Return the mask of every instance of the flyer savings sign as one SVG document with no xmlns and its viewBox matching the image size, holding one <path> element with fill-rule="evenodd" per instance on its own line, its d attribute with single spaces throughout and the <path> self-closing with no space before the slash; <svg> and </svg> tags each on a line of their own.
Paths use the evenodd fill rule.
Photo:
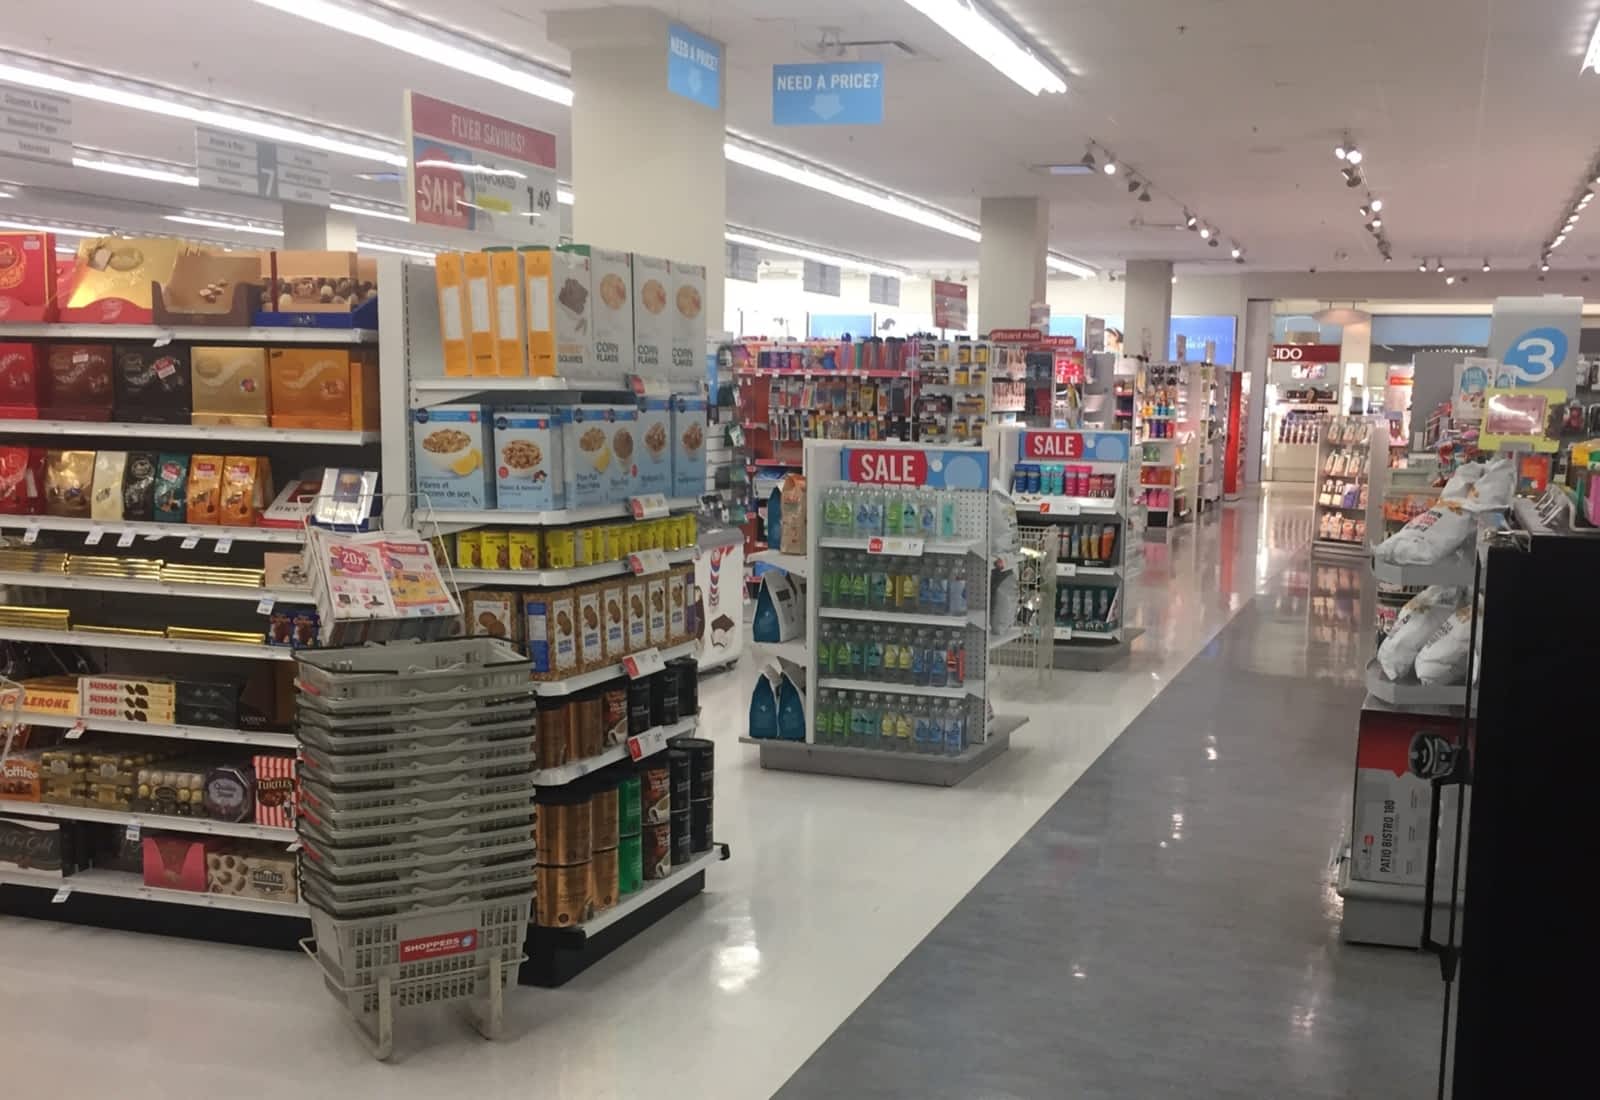
<svg viewBox="0 0 1600 1100">
<path fill-rule="evenodd" d="M 409 208 L 413 222 L 486 234 L 517 243 L 555 246 L 559 239 L 555 140 L 552 135 L 477 111 L 408 91 L 404 100 L 409 146 Z"/>
<path fill-rule="evenodd" d="M 989 485 L 989 456 L 987 451 L 973 448 L 943 450 L 911 448 L 869 448 L 846 448 L 842 455 L 842 477 L 848 482 L 862 485 L 970 490 L 986 490 Z"/>
</svg>

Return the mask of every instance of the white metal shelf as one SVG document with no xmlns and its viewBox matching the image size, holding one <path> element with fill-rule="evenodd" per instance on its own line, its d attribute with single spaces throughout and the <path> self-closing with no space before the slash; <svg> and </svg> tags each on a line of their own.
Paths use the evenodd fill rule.
<svg viewBox="0 0 1600 1100">
<path fill-rule="evenodd" d="M 686 863 L 674 866 L 666 878 L 645 881 L 640 889 L 625 896 L 614 906 L 597 914 L 576 927 L 588 935 L 594 935 L 652 903 L 659 894 L 678 885 L 685 877 L 704 870 L 711 864 L 723 860 L 721 845 L 715 843 L 705 852 L 696 854 Z"/>
<path fill-rule="evenodd" d="M 919 556 L 928 554 L 963 555 L 976 552 L 978 548 L 974 542 L 959 540 L 924 540 L 914 537 L 905 537 L 921 543 L 921 550 L 912 556 Z M 870 538 L 825 537 L 818 540 L 818 548 L 864 551 L 869 551 L 874 540 Z M 906 541 L 900 536 L 884 536 L 882 541 L 887 543 L 896 540 Z"/>
<path fill-rule="evenodd" d="M 939 687 L 899 682 L 862 680 L 839 678 L 823 678 L 818 681 L 818 689 L 902 694 L 960 699 L 970 694 L 978 694 L 981 690 L 981 681 L 976 681 L 970 686 L 945 686 Z"/>
<path fill-rule="evenodd" d="M 28 571 L 0 571 L 0 586 L 32 587 L 207 599 L 233 599 L 251 601 L 271 598 L 275 601 L 309 603 L 313 601 L 310 590 L 278 590 L 219 584 L 179 583 L 104 576 L 86 576 Z"/>
<path fill-rule="evenodd" d="M 1120 517 L 1116 498 L 1020 495 L 1015 498 L 1015 506 L 1018 513 L 1035 514 L 1052 518 L 1059 516 L 1073 519 L 1079 515 L 1112 516 Z"/>
<path fill-rule="evenodd" d="M 753 651 L 760 655 L 776 657 L 804 667 L 808 662 L 809 647 L 805 639 L 801 638 L 783 642 L 764 642 L 751 639 L 750 644 Z"/>
<path fill-rule="evenodd" d="M 518 570 L 488 570 L 454 569 L 450 575 L 459 586 L 564 586 L 613 576 L 628 575 L 631 571 L 626 560 L 562 569 Z M 684 549 L 664 551 L 668 564 L 681 564 L 694 560 L 694 547 Z"/>
<path fill-rule="evenodd" d="M 631 518 L 632 512 L 628 502 L 549 511 L 481 510 L 430 510 L 425 507 L 418 508 L 414 521 L 419 524 L 448 525 L 469 527 L 482 526 L 557 526 L 620 518 Z M 700 501 L 698 497 L 668 499 L 669 511 L 680 512 L 698 508 Z"/>
<path fill-rule="evenodd" d="M 951 615 L 905 612 L 889 609 L 864 609 L 829 607 L 821 607 L 818 611 L 819 616 L 825 618 L 873 622 L 893 622 L 940 627 L 960 628 L 971 625 L 971 615 Z"/>
<path fill-rule="evenodd" d="M 206 818 L 112 810 L 50 803 L 0 800 L 0 814 L 41 817 L 63 820 L 77 820 L 136 826 L 156 831 L 218 835 L 291 843 L 297 839 L 295 829 L 254 824 L 217 821 Z"/>
<path fill-rule="evenodd" d="M 1056 625 L 1053 629 L 1055 641 L 1092 641 L 1106 643 L 1115 643 L 1121 641 L 1121 627 L 1106 631 L 1101 631 L 1078 629 L 1068 626 Z"/>
<path fill-rule="evenodd" d="M 769 549 L 754 553 L 749 559 L 753 563 L 759 562 L 776 566 L 796 577 L 804 579 L 808 572 L 806 555 L 800 554 L 789 554 Z"/>
<path fill-rule="evenodd" d="M 338 345 L 377 343 L 377 330 L 262 326 L 235 327 L 231 326 L 185 325 L 173 326 L 149 325 L 29 323 L 25 324 L 0 324 L 0 340 L 21 339 L 57 339 L 131 342 L 144 340 L 193 342 L 203 344 L 226 343 Z"/>
<path fill-rule="evenodd" d="M 169 725 L 102 718 L 38 714 L 23 710 L 21 719 L 24 724 L 53 728 L 70 729 L 81 723 L 86 730 L 164 738 L 203 741 L 240 745 L 293 749 L 298 748 L 298 741 L 293 733 L 266 731 L 251 731 L 231 728 L 188 725 Z"/>
<path fill-rule="evenodd" d="M 1392 563 L 1373 557 L 1373 572 L 1376 579 L 1381 582 L 1411 587 L 1434 585 L 1466 586 L 1473 584 L 1475 562 L 1471 556 L 1457 554 L 1437 563 L 1422 565 Z"/>
<path fill-rule="evenodd" d="M 309 918 L 309 908 L 303 903 L 278 902 L 213 893 L 160 888 L 145 886 L 140 875 L 127 872 L 99 869 L 82 870 L 65 877 L 51 875 L 43 872 L 0 869 L 0 885 L 23 886 L 72 893 L 117 897 L 206 908 L 304 918 Z"/>
<path fill-rule="evenodd" d="M 181 539 L 193 537 L 208 541 L 227 539 L 240 542 L 287 544 L 300 544 L 305 542 L 305 529 L 299 528 L 221 526 L 141 521 L 107 521 L 84 518 L 41 515 L 0 515 L 0 528 L 35 528 L 39 530 L 86 534 L 98 530 L 104 537 L 130 533 L 150 541 L 172 538 Z"/>
<path fill-rule="evenodd" d="M 1115 566 L 1104 566 L 1084 565 L 1071 562 L 1057 562 L 1056 573 L 1058 577 L 1070 578 L 1087 576 L 1092 577 L 1115 577 L 1120 575 L 1121 569 Z"/>
<path fill-rule="evenodd" d="M 532 681 L 531 685 L 536 695 L 543 697 L 556 697 L 563 696 L 627 676 L 623 663 L 619 662 L 560 680 Z M 694 640 L 676 645 L 658 648 L 662 661 L 669 661 L 678 657 L 693 655 L 698 645 Z"/>
<path fill-rule="evenodd" d="M 110 634 L 65 630 L 54 630 L 0 625 L 0 639 L 29 642 L 100 648 L 252 659 L 290 661 L 294 660 L 294 651 L 286 647 L 234 643 Z"/>
<path fill-rule="evenodd" d="M 1384 702 L 1400 708 L 1418 707 L 1429 708 L 1442 706 L 1457 707 L 1465 706 L 1467 695 L 1466 684 L 1438 685 L 1424 684 L 1414 678 L 1397 681 L 1389 678 L 1378 661 L 1374 659 L 1366 666 L 1365 681 L 1368 692 Z"/>
<path fill-rule="evenodd" d="M 627 742 L 606 749 L 599 754 L 555 767 L 542 769 L 532 773 L 535 786 L 548 787 L 565 785 L 630 757 L 629 748 Z M 640 759 L 652 755 L 665 749 L 668 738 L 694 733 L 698 719 L 691 717 L 672 725 L 653 727 L 629 740 L 638 740 L 641 748 Z"/>
<path fill-rule="evenodd" d="M 182 439 L 187 440 L 353 446 L 378 442 L 380 437 L 377 431 L 336 430 L 246 426 L 49 420 L 0 419 L 0 433 L 140 439 Z"/>
</svg>

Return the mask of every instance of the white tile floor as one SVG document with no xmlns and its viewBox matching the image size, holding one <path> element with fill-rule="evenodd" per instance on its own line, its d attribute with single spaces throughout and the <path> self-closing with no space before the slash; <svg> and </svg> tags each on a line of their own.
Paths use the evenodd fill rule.
<svg viewBox="0 0 1600 1100">
<path fill-rule="evenodd" d="M 449 1012 L 427 1013 L 402 1021 L 395 1065 L 373 1063 L 306 959 L 293 956 L 0 917 L 0 1063 L 17 1095 L 41 1095 L 70 1079 L 72 1093 L 106 1092 L 124 1097 L 166 1096 L 215 1087 L 247 1097 L 285 1089 L 306 1097 L 346 1096 L 378 1087 L 393 1096 L 534 1094 L 599 1099 L 645 1096 L 754 1098 L 771 1094 L 1070 785 L 1165 684 L 1310 537 L 1304 486 L 1235 506 L 1162 544 L 1147 544 L 1143 571 L 1132 586 L 1127 622 L 1144 630 L 1130 658 L 1103 672 L 1055 672 L 1042 688 L 1020 673 L 1004 672 L 1004 710 L 1029 715 L 1008 753 L 958 788 L 948 790 L 760 771 L 753 748 L 739 745 L 752 669 L 749 662 L 702 685 L 705 734 L 717 740 L 717 836 L 732 845 L 734 859 L 709 871 L 707 893 L 560 990 L 514 990 L 508 1039 L 486 1044 Z"/>
</svg>

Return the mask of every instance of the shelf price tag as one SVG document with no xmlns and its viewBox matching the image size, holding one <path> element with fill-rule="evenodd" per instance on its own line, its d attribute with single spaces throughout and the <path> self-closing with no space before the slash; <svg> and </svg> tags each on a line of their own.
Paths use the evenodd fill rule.
<svg viewBox="0 0 1600 1100">
<path fill-rule="evenodd" d="M 639 520 L 653 519 L 666 517 L 671 512 L 666 497 L 662 494 L 650 494 L 642 496 L 630 498 L 630 510 L 634 519 Z"/>
<path fill-rule="evenodd" d="M 28 526 L 24 532 L 22 541 L 24 545 L 32 545 L 36 543 L 39 533 L 39 528 L 36 526 Z"/>
<path fill-rule="evenodd" d="M 99 544 L 103 537 L 104 533 L 101 529 L 95 528 L 91 528 L 87 533 L 85 537 L 85 546 L 95 546 Z"/>
<path fill-rule="evenodd" d="M 295 853 L 301 850 L 302 844 L 300 840 L 296 839 L 287 846 L 287 852 L 291 853 Z"/>
<path fill-rule="evenodd" d="M 83 720 L 79 719 L 66 732 L 64 736 L 66 740 L 75 740 L 83 736 L 86 731 L 86 726 Z"/>
<path fill-rule="evenodd" d="M 1079 501 L 1069 498 L 1043 498 L 1039 504 L 1039 513 L 1044 514 L 1052 514 L 1068 516 L 1078 516 L 1082 510 Z"/>
<path fill-rule="evenodd" d="M 231 551 L 233 540 L 231 536 L 225 536 L 217 539 L 214 548 L 214 552 L 218 554 L 227 554 Z"/>
<path fill-rule="evenodd" d="M 68 885 L 59 888 L 51 898 L 52 904 L 63 903 L 70 895 L 72 891 L 72 887 Z"/>
<path fill-rule="evenodd" d="M 660 549 L 646 549 L 630 554 L 629 559 L 629 565 L 632 572 L 636 575 L 640 575 L 664 571 L 669 566 L 664 551 Z"/>
<path fill-rule="evenodd" d="M 139 842 L 141 834 L 141 826 L 138 822 L 127 825 L 125 832 L 125 838 L 131 842 Z"/>
<path fill-rule="evenodd" d="M 191 535 L 184 538 L 180 545 L 182 549 L 189 550 L 193 549 L 198 545 L 199 537 L 195 535 Z"/>
<path fill-rule="evenodd" d="M 267 596 L 258 601 L 256 610 L 258 614 L 267 615 L 271 614 L 275 605 L 275 598 L 271 596 Z"/>
<path fill-rule="evenodd" d="M 623 666 L 627 676 L 631 679 L 636 679 L 664 671 L 665 663 L 658 648 L 652 647 L 624 659 Z"/>
<path fill-rule="evenodd" d="M 868 538 L 868 554 L 902 556 L 921 556 L 924 551 L 924 540 L 919 538 L 881 537 Z"/>
<path fill-rule="evenodd" d="M 661 751 L 665 748 L 665 729 L 657 728 L 629 738 L 627 744 L 630 759 L 635 762 Z"/>
<path fill-rule="evenodd" d="M 120 548 L 128 548 L 134 545 L 137 536 L 135 531 L 128 530 L 121 533 L 116 544 Z"/>
<path fill-rule="evenodd" d="M 1077 576 L 1078 567 L 1076 563 L 1068 562 L 1062 562 L 1057 564 L 1057 573 L 1058 577 L 1073 578 Z"/>
</svg>

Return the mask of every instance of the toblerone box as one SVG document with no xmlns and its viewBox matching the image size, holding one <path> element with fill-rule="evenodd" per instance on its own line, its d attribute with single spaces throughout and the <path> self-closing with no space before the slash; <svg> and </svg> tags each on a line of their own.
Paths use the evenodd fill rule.
<svg viewBox="0 0 1600 1100">
<path fill-rule="evenodd" d="M 490 257 L 487 252 L 467 252 L 463 256 L 467 343 L 471 365 L 471 373 L 475 376 L 492 376 L 497 375 L 493 301 L 490 272 Z"/>
<path fill-rule="evenodd" d="M 471 356 L 466 340 L 464 285 L 465 281 L 463 257 L 459 253 L 443 252 L 435 257 L 435 270 L 445 376 L 460 377 L 472 374 Z"/>
<path fill-rule="evenodd" d="M 488 249 L 493 307 L 491 317 L 494 332 L 496 372 L 502 377 L 520 377 L 527 375 L 527 356 L 524 344 L 527 328 L 524 315 L 523 268 L 520 254 L 507 246 Z"/>
</svg>

